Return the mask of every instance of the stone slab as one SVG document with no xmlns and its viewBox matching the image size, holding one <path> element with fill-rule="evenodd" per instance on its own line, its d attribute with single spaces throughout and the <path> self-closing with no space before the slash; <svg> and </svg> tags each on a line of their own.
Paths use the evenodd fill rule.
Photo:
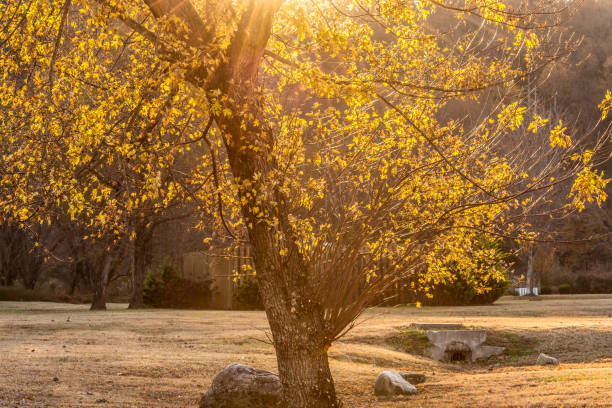
<svg viewBox="0 0 612 408">
<path fill-rule="evenodd" d="M 428 349 L 429 355 L 434 359 L 440 361 L 464 361 L 468 360 L 475 361 L 479 359 L 502 354 L 506 348 L 501 347 L 482 345 L 486 340 L 486 330 L 428 330 L 426 333 L 429 340 L 433 346 Z"/>
<path fill-rule="evenodd" d="M 425 332 L 429 340 L 434 346 L 443 347 L 452 342 L 459 342 L 464 344 L 473 349 L 486 341 L 486 330 L 430 330 Z"/>
<path fill-rule="evenodd" d="M 423 322 L 421 323 L 412 323 L 410 326 L 420 330 L 441 330 L 462 329 L 464 326 L 460 323 L 441 323 Z"/>
</svg>

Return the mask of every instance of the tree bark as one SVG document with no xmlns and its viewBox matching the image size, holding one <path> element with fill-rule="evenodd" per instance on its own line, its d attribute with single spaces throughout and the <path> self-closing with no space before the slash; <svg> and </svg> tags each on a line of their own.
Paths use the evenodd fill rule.
<svg viewBox="0 0 612 408">
<path fill-rule="evenodd" d="M 280 379 L 283 389 L 282 406 L 294 408 L 333 408 L 342 406 L 337 399 L 334 385 L 328 362 L 327 352 L 313 340 L 309 341 L 302 336 L 296 335 L 284 338 L 277 334 L 276 351 Z M 299 330 L 299 326 L 292 329 Z"/>
<path fill-rule="evenodd" d="M 315 300 L 299 294 L 304 289 L 294 285 L 285 289 L 295 289 L 289 296 L 277 280 L 270 281 L 270 273 L 261 273 L 260 289 L 274 341 L 278 367 L 283 392 L 281 406 L 291 408 L 334 408 L 342 406 L 337 398 L 332 375 L 329 367 L 327 351 L 330 341 L 326 336 L 323 320 Z M 289 279 L 295 275 L 286 270 L 277 270 L 271 272 L 282 273 Z M 264 268 L 266 263 L 256 261 L 256 269 L 258 263 Z"/>
<path fill-rule="evenodd" d="M 94 294 L 90 310 L 106 310 L 106 292 L 110 277 L 112 267 L 112 263 L 113 259 L 111 255 L 106 255 L 103 267 L 100 272 L 96 277 L 95 284 Z"/>
</svg>

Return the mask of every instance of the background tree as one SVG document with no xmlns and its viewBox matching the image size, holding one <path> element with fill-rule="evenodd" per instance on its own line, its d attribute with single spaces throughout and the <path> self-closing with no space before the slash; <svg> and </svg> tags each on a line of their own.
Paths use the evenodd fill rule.
<svg viewBox="0 0 612 408">
<path fill-rule="evenodd" d="M 7 17 L 2 58 L 5 78 L 3 91 L 7 101 L 3 106 L 4 120 L 2 125 L 4 156 L 2 186 L 5 212 L 15 210 L 17 220 L 25 224 L 45 223 L 49 225 L 63 215 L 69 217 L 73 232 L 95 247 L 101 246 L 106 255 L 96 258 L 100 267 L 93 280 L 96 284 L 93 307 L 103 309 L 105 287 L 110 279 L 111 267 L 124 257 L 129 259 L 132 288 L 130 307 L 142 307 L 142 286 L 150 258 L 152 238 L 155 228 L 171 220 L 188 216 L 191 211 L 180 206 L 202 189 L 210 175 L 200 164 L 205 163 L 201 158 L 193 165 L 184 166 L 184 162 L 205 153 L 199 133 L 205 126 L 201 113 L 193 110 L 197 102 L 187 93 L 166 64 L 158 62 L 153 51 L 124 26 L 110 23 L 96 11 L 89 10 L 87 4 L 40 3 L 28 7 L 6 5 Z M 36 18 L 25 18 L 25 13 L 33 11 Z"/>
<path fill-rule="evenodd" d="M 25 288 L 29 289 L 33 289 L 41 272 L 44 255 L 41 250 L 26 232 L 17 228 L 12 222 L 6 221 L 0 226 L 0 285 L 7 286 L 13 285 L 16 281 L 21 280 Z"/>
</svg>

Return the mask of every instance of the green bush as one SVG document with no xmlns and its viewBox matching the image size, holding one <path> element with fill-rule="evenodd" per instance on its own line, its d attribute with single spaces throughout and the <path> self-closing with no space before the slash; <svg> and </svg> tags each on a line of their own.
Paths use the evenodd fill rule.
<svg viewBox="0 0 612 408">
<path fill-rule="evenodd" d="M 564 283 L 559 286 L 558 290 L 560 294 L 569 294 L 573 292 L 573 290 L 572 286 L 568 283 Z"/>
<path fill-rule="evenodd" d="M 259 292 L 259 286 L 257 278 L 252 275 L 247 275 L 241 279 L 234 289 L 233 294 L 233 298 L 238 309 L 249 310 L 264 310 L 263 302 Z"/>
<path fill-rule="evenodd" d="M 548 286 L 543 286 L 540 291 L 541 294 L 543 295 L 547 295 L 552 294 L 552 288 Z"/>
<path fill-rule="evenodd" d="M 143 297 L 145 304 L 152 307 L 161 308 L 202 309 L 208 308 L 211 296 L 211 281 L 196 282 L 184 279 L 168 259 L 165 259 L 157 268 L 148 271 L 144 284 Z"/>
</svg>

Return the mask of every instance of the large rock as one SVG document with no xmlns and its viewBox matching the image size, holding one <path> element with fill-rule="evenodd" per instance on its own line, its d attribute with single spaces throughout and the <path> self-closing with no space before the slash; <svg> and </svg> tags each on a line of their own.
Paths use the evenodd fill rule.
<svg viewBox="0 0 612 408">
<path fill-rule="evenodd" d="M 558 359 L 556 359 L 556 358 L 543 353 L 540 353 L 540 354 L 537 359 L 536 363 L 539 365 L 558 365 L 559 363 Z"/>
<path fill-rule="evenodd" d="M 387 396 L 387 397 L 399 395 L 410 395 L 418 393 L 416 387 L 404 379 L 400 373 L 393 371 L 383 371 L 377 376 L 375 383 L 375 394 L 378 396 Z"/>
<path fill-rule="evenodd" d="M 278 376 L 272 372 L 261 370 L 238 364 L 230 364 L 215 376 L 209 389 L 202 397 L 199 404 L 199 408 L 271 408 L 280 407 L 281 391 L 281 384 Z"/>
<path fill-rule="evenodd" d="M 424 374 L 411 372 L 402 372 L 398 373 L 402 376 L 402 378 L 411 384 L 418 384 L 423 383 L 426 381 L 426 377 Z"/>
</svg>

